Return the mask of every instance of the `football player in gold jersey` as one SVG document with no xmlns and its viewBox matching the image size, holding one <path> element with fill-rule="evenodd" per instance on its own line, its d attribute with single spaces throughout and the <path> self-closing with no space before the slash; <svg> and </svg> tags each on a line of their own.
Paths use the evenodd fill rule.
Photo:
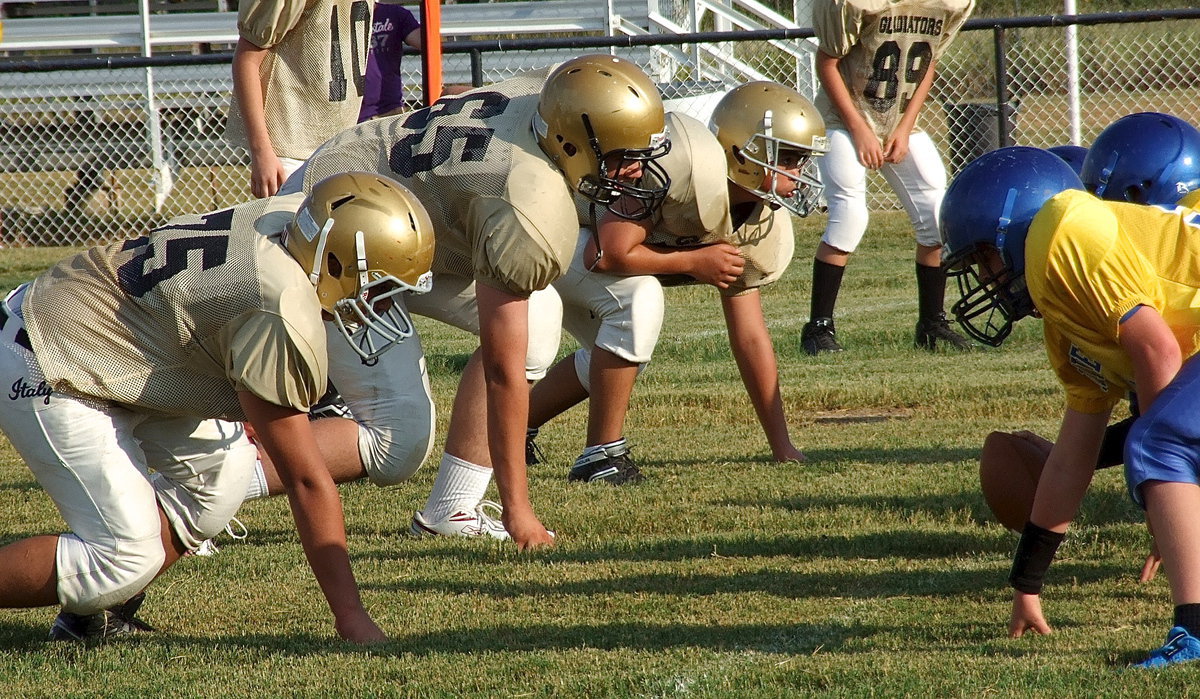
<svg viewBox="0 0 1200 699">
<path fill-rule="evenodd" d="M 239 38 L 233 61 L 234 92 L 227 125 L 227 136 L 232 144 L 246 148 L 250 156 L 250 190 L 254 197 L 271 196 L 319 145 L 342 129 L 356 124 L 363 97 L 374 0 L 244 0 L 238 7 Z"/>
<path fill-rule="evenodd" d="M 805 216 L 815 208 L 820 192 L 814 160 L 825 150 L 825 125 L 813 105 L 795 90 L 765 80 L 738 86 L 722 98 L 713 110 L 711 128 L 686 115 L 668 114 L 668 133 L 673 149 L 659 160 L 672 181 L 662 208 L 652 219 L 628 222 L 611 215 L 601 221 L 596 235 L 586 214 L 570 271 L 554 285 L 564 302 L 564 325 L 584 347 L 563 361 L 533 388 L 530 441 L 545 421 L 591 395 L 586 446 L 569 474 L 570 480 L 619 484 L 642 478 L 630 455 L 622 429 L 635 378 L 650 360 L 663 320 L 663 285 L 705 283 L 717 288 L 734 357 L 774 458 L 780 461 L 803 461 L 805 455 L 791 442 L 780 391 L 775 354 L 763 314 L 760 290 L 780 278 L 792 258 L 794 243 L 791 215 Z M 538 450 L 531 445 L 527 451 L 536 458 Z"/>
<path fill-rule="evenodd" d="M 974 0 L 818 0 L 813 3 L 813 22 L 820 46 L 815 61 L 823 89 L 816 101 L 829 131 L 829 152 L 819 163 L 829 209 L 827 226 L 814 256 L 810 319 L 802 331 L 801 350 L 810 355 L 843 350 L 836 338 L 833 315 L 845 268 L 867 229 L 869 216 L 866 198 L 867 169 L 880 171 L 908 213 L 915 230 L 918 309 L 915 345 L 932 350 L 939 346 L 966 350 L 970 344 L 947 324 L 943 308 L 946 280 L 940 266 L 942 245 L 938 232 L 938 210 L 946 185 L 945 169 L 932 139 L 917 124 L 933 81 L 936 63 L 973 9 Z"/>
<path fill-rule="evenodd" d="M 183 216 L 143 237 L 94 248 L 66 259 L 0 302 L 0 373 L 10 390 L 0 425 L 66 520 L 70 533 L 31 537 L 0 548 L 0 607 L 63 606 L 50 634 L 57 639 L 92 639 L 150 628 L 134 617 L 144 588 L 167 567 L 225 526 L 243 500 L 255 456 L 239 422 L 248 420 L 284 480 L 302 545 L 343 639 L 363 644 L 386 639 L 363 606 L 351 568 L 340 501 L 307 412 L 326 390 L 328 368 L 325 317 L 334 318 L 342 343 L 352 342 L 363 359 L 375 358 L 412 332 L 405 316 L 379 313 L 405 291 L 426 290 L 433 253 L 432 224 L 414 196 L 396 183 L 374 174 L 348 172 L 318 185 L 311 196 L 273 197 L 198 216 Z"/>
<path fill-rule="evenodd" d="M 317 150 L 285 188 L 304 186 L 340 170 L 368 170 L 394 177 L 412 189 L 431 214 L 438 240 L 432 295 L 410 298 L 411 310 L 479 335 L 480 347 L 465 369 L 454 401 L 445 450 L 434 487 L 424 507 L 412 517 L 412 532 L 431 535 L 480 535 L 513 540 L 522 548 L 550 544 L 553 540 L 535 514 L 528 493 L 524 449 L 529 397 L 526 361 L 531 338 L 548 319 L 551 334 L 558 332 L 558 312 L 530 312 L 539 296 L 558 306 L 550 285 L 567 270 L 579 231 L 573 195 L 577 191 L 604 209 L 618 200 L 637 201 L 636 211 L 620 210 L 623 216 L 648 216 L 659 206 L 668 180 L 653 160 L 667 150 L 662 102 L 656 87 L 636 65 L 612 56 L 583 56 L 548 70 L 536 71 L 456 96 L 407 114 L 371 120 L 341 133 Z M 487 514 L 494 506 L 483 499 L 494 467 L 502 505 L 501 522 Z"/>
<path fill-rule="evenodd" d="M 1047 356 L 1066 392 L 1065 410 L 1057 441 L 1050 449 L 1015 556 L 1010 581 L 1014 589 L 1009 635 L 1051 632 L 1040 605 L 1044 577 L 1091 480 L 1112 407 L 1124 397 L 1135 393 L 1141 414 L 1131 428 L 1124 449 L 1126 479 L 1131 499 L 1145 509 L 1171 586 L 1175 619 L 1165 644 L 1136 666 L 1150 668 L 1200 658 L 1200 500 L 1200 412 L 1196 403 L 1200 364 L 1196 360 L 1199 320 L 1200 214 L 1186 207 L 1169 208 L 1100 200 L 1083 190 L 1083 183 L 1066 162 L 1041 149 L 1018 147 L 989 152 L 964 168 L 948 189 L 942 208 L 942 229 L 949 252 L 945 264 L 958 281 L 961 297 L 951 308 L 967 333 L 984 343 L 998 346 L 1023 316 L 1041 316 Z"/>
</svg>

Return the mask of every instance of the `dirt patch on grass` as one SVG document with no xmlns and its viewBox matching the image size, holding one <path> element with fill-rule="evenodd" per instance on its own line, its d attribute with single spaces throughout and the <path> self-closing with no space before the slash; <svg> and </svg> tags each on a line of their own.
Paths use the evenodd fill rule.
<svg viewBox="0 0 1200 699">
<path fill-rule="evenodd" d="M 912 409 L 900 407 L 876 408 L 859 408 L 816 412 L 811 417 L 811 422 L 818 424 L 836 424 L 869 423 L 908 419 L 912 418 Z"/>
</svg>

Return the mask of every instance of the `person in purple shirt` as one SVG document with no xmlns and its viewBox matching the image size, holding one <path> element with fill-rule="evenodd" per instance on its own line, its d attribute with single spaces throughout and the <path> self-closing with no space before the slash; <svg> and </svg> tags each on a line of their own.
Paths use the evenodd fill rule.
<svg viewBox="0 0 1200 699">
<path fill-rule="evenodd" d="M 400 5 L 377 2 L 373 10 L 371 44 L 368 58 L 362 106 L 358 118 L 359 122 L 404 109 L 403 80 L 400 67 L 405 43 L 419 51 L 422 47 L 422 35 L 419 22 L 409 9 Z"/>
</svg>

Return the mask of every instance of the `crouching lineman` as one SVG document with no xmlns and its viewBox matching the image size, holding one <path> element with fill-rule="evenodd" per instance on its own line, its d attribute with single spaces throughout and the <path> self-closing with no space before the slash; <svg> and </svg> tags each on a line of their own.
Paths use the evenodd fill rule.
<svg viewBox="0 0 1200 699">
<path fill-rule="evenodd" d="M 1194 208 L 1200 196 L 1200 130 L 1176 117 L 1162 113 L 1144 112 L 1124 116 L 1105 128 L 1087 150 L 1073 145 L 1047 149 L 1066 161 L 1081 177 L 1085 188 L 1103 199 L 1158 206 L 1173 209 L 1176 205 Z M 1019 531 L 1028 519 L 1038 480 L 1052 444 L 1049 440 L 1027 431 L 1009 432 L 995 431 L 987 436 L 980 457 L 981 486 L 986 501 L 999 521 L 1007 527 Z M 1108 426 L 1096 468 L 1122 464 L 1125 439 L 1132 425 L 1133 417 Z M 1160 561 L 1153 553 L 1146 560 L 1140 577 L 1143 582 L 1153 578 Z M 1137 416 L 1136 400 L 1131 400 L 1131 412 Z"/>
<path fill-rule="evenodd" d="M 312 196 L 276 197 L 174 221 L 142 237 L 95 248 L 67 259 L 8 295 L 0 309 L 0 372 L 6 385 L 23 387 L 0 414 L 1 427 L 60 511 L 71 532 L 23 539 L 0 549 L 0 607 L 62 606 L 50 637 L 85 640 L 150 628 L 134 616 L 145 587 L 168 566 L 226 526 L 245 494 L 256 452 L 237 421 L 249 421 L 283 479 L 306 556 L 334 616 L 335 629 L 342 638 L 361 644 L 387 640 L 362 604 L 350 564 L 340 501 L 306 412 L 327 387 L 326 332 L 321 318 L 330 316 L 364 359 L 375 359 L 409 331 L 378 312 L 405 292 L 425 290 L 433 254 L 432 225 L 414 196 L 395 182 L 373 174 L 347 173 L 319 185 Z"/>
<path fill-rule="evenodd" d="M 653 161 L 667 150 L 662 102 L 655 86 L 637 66 L 614 56 L 573 58 L 554 69 L 535 71 L 434 103 L 431 107 L 360 124 L 325 143 L 285 186 L 285 191 L 310 184 L 335 171 L 368 170 L 394 177 L 410 187 L 430 212 L 438 239 L 432 294 L 409 299 L 411 311 L 478 334 L 481 345 L 465 368 L 454 400 L 444 453 L 432 491 L 423 509 L 414 515 L 410 530 L 420 535 L 481 536 L 513 540 L 521 549 L 551 544 L 553 540 L 533 511 L 528 491 L 524 449 L 529 400 L 527 350 L 547 343 L 528 341 L 545 325 L 556 349 L 560 312 L 533 311 L 535 291 L 546 290 L 568 267 L 579 229 L 572 192 L 578 192 L 601 207 L 611 208 L 618 196 L 643 202 L 634 215 L 645 216 L 655 211 L 666 189 L 666 177 Z M 502 504 L 501 521 L 489 515 L 490 503 L 484 500 L 494 465 Z"/>
<path fill-rule="evenodd" d="M 773 82 L 752 82 L 731 90 L 715 107 L 710 128 L 683 114 L 668 114 L 668 132 L 673 148 L 659 160 L 672 182 L 661 210 L 654 217 L 632 220 L 608 213 L 594 228 L 581 230 L 572 264 L 566 275 L 554 285 L 564 302 L 564 325 L 583 347 L 562 361 L 533 390 L 528 454 L 537 457 L 532 441 L 537 429 L 554 416 L 590 396 L 586 446 L 569 473 L 569 480 L 618 484 L 640 480 L 642 475 L 630 456 L 622 428 L 636 377 L 650 360 L 664 317 L 663 285 L 703 283 L 717 287 L 733 353 L 750 398 L 776 461 L 804 461 L 804 455 L 791 441 L 782 402 L 775 354 L 763 315 L 760 289 L 780 278 L 792 258 L 794 242 L 790 215 L 806 216 L 816 207 L 820 191 L 814 158 L 825 152 L 825 131 L 821 117 L 810 102 L 794 90 Z"/>
<path fill-rule="evenodd" d="M 1172 209 L 1100 200 L 1086 192 L 1076 173 L 1060 158 L 1039 149 L 1020 147 L 993 151 L 968 164 L 949 187 L 942 208 L 942 232 L 949 251 L 946 266 L 958 279 L 961 296 L 952 311 L 971 336 L 994 346 L 1001 344 L 1016 321 L 1033 314 L 1041 315 L 1048 359 L 1066 390 L 1066 407 L 1058 439 L 1050 449 L 1015 556 L 1010 581 L 1014 589 L 1009 635 L 1051 632 L 1041 610 L 1040 594 L 1045 574 L 1092 478 L 1112 406 L 1134 391 L 1142 412 L 1128 435 L 1124 451 L 1126 477 L 1132 499 L 1146 509 L 1171 587 L 1176 617 L 1165 644 L 1137 666 L 1154 667 L 1200 658 L 1200 448 L 1200 362 L 1195 361 L 1200 285 L 1200 214 L 1185 208 Z"/>
</svg>

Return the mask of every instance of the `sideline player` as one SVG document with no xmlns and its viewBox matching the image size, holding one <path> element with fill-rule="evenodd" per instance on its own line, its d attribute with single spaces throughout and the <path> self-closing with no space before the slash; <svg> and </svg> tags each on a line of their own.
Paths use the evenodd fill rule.
<svg viewBox="0 0 1200 699">
<path fill-rule="evenodd" d="M 683 114 L 668 114 L 668 132 L 673 149 L 659 161 L 672 181 L 663 206 L 653 218 L 630 222 L 611 215 L 600 221 L 597 235 L 587 226 L 581 231 L 570 270 L 554 285 L 564 302 L 564 325 L 583 346 L 556 366 L 545 379 L 534 386 L 531 399 L 530 441 L 546 421 L 591 395 L 586 446 L 569 473 L 569 480 L 618 484 L 640 480 L 641 474 L 629 454 L 622 428 L 636 377 L 650 360 L 663 321 L 663 285 L 706 283 L 718 289 L 734 358 L 776 461 L 804 461 L 804 455 L 791 441 L 782 402 L 775 354 L 762 310 L 760 289 L 780 278 L 791 259 L 794 245 L 791 214 L 805 216 L 816 207 L 820 191 L 813 160 L 825 152 L 825 126 L 812 104 L 794 90 L 772 82 L 752 82 L 733 89 L 716 104 L 709 127 Z M 539 453 L 531 440 L 527 454 Z"/>
<path fill-rule="evenodd" d="M 647 216 L 658 207 L 668 182 L 653 160 L 667 150 L 662 102 L 655 86 L 636 65 L 612 56 L 582 56 L 551 70 L 537 71 L 440 101 L 411 113 L 368 121 L 338 135 L 318 150 L 288 186 L 308 185 L 332 172 L 366 169 L 395 177 L 411 188 L 431 214 L 438 239 L 432 294 L 410 299 L 409 310 L 479 334 L 480 346 L 465 369 L 455 396 L 445 450 L 434 486 L 425 506 L 413 516 L 412 531 L 423 534 L 511 537 L 522 548 L 551 544 L 552 538 L 535 515 L 528 493 L 524 449 L 529 397 L 526 358 L 532 335 L 558 332 L 560 312 L 531 312 L 534 293 L 545 289 L 566 270 L 579 232 L 573 190 L 606 208 L 619 198 L 641 202 L 636 215 Z M 489 516 L 484 498 L 494 467 L 503 508 L 501 524 Z M 556 296 L 550 291 L 541 295 L 559 309 Z"/>
<path fill-rule="evenodd" d="M 1146 509 L 1172 589 L 1176 620 L 1165 645 L 1137 666 L 1150 668 L 1200 657 L 1200 489 L 1196 472 L 1200 463 L 1197 395 L 1200 363 L 1188 359 L 1196 352 L 1200 253 L 1200 214 L 1185 208 L 1170 209 L 1100 200 L 1083 190 L 1082 182 L 1064 161 L 1040 149 L 1016 147 L 988 153 L 965 167 L 948 189 L 942 209 L 942 228 L 949 251 L 945 264 L 958 278 L 962 297 L 952 309 L 970 335 L 993 346 L 1002 343 L 1017 320 L 1036 313 L 1042 317 L 1047 355 L 1066 391 L 1066 408 L 1058 438 L 1048 456 L 1015 556 L 1010 581 L 1015 589 L 1009 635 L 1051 632 L 1041 610 L 1040 594 L 1045 573 L 1090 482 L 1112 406 L 1133 391 L 1143 412 L 1132 428 L 1125 447 L 1126 477 L 1132 499 Z"/>
<path fill-rule="evenodd" d="M 246 148 L 250 156 L 250 191 L 254 197 L 273 196 L 291 173 L 328 138 L 357 121 L 362 102 L 374 0 L 243 0 L 238 7 L 238 40 L 232 61 L 233 101 L 228 115 L 226 137 L 232 144 Z"/>
<path fill-rule="evenodd" d="M 226 525 L 243 499 L 255 453 L 236 420 L 248 420 L 284 480 L 304 551 L 332 612 L 339 636 L 359 644 L 387 640 L 362 604 L 350 564 L 340 501 L 306 412 L 327 388 L 325 315 L 334 317 L 345 339 L 337 340 L 372 358 L 403 338 L 375 309 L 423 286 L 433 254 L 429 219 L 414 196 L 394 182 L 370 173 L 347 173 L 317 186 L 313 195 L 265 199 L 207 214 L 179 218 L 143 237 L 95 248 L 66 259 L 8 295 L 0 307 L 0 368 L 6 385 L 23 387 L 0 414 L 0 426 L 59 509 L 71 533 L 23 539 L 0 548 L 0 607 L 62 605 L 51 638 L 84 640 L 150 628 L 134 617 L 144 588 L 167 567 Z M 362 344 L 364 326 L 379 344 Z"/>
<path fill-rule="evenodd" d="M 829 131 L 829 152 L 818 161 L 828 203 L 828 222 L 814 258 L 810 318 L 802 330 L 801 347 L 809 355 L 843 350 L 837 341 L 833 317 L 845 267 L 869 225 L 866 195 L 867 169 L 880 170 L 904 207 L 915 229 L 919 316 L 915 332 L 915 345 L 932 351 L 939 346 L 965 350 L 971 345 L 948 324 L 943 308 L 946 280 L 941 267 L 942 244 L 938 230 L 938 211 L 946 183 L 945 168 L 930 137 L 916 125 L 933 81 L 936 61 L 948 47 L 974 8 L 974 0 L 819 0 L 814 4 L 813 21 L 819 44 L 816 63 L 823 90 L 816 101 Z"/>
</svg>

